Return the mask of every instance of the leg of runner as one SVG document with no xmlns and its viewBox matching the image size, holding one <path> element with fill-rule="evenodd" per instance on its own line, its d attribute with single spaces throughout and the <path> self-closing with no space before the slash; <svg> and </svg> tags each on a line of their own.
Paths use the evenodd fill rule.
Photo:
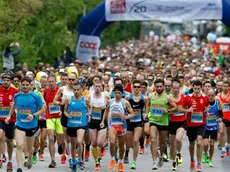
<svg viewBox="0 0 230 172">
<path fill-rule="evenodd" d="M 7 138 L 7 147 L 8 157 L 7 170 L 12 171 L 13 170 L 12 161 L 13 150 L 14 146 L 13 141 L 13 137 L 11 138 Z M 12 131 L 14 132 L 14 128 Z M 15 134 L 11 135 L 14 136 L 14 135 Z"/>
<path fill-rule="evenodd" d="M 98 146 L 97 143 L 97 137 L 98 133 L 96 129 L 89 129 L 90 136 L 92 148 L 91 147 L 92 151 L 91 149 L 93 157 L 95 161 L 95 164 L 97 164 L 99 155 L 99 150 L 97 146 Z"/>
<path fill-rule="evenodd" d="M 82 158 L 83 144 L 84 139 L 85 129 L 78 129 L 77 132 L 77 138 L 78 152 L 78 166 L 82 171 L 84 168 L 82 162 Z"/>
<path fill-rule="evenodd" d="M 149 147 L 150 141 L 149 136 L 150 138 L 150 129 L 149 122 L 145 122 L 144 125 L 144 131 L 146 138 L 146 142 L 145 146 L 148 147 Z"/>
<path fill-rule="evenodd" d="M 215 140 L 213 139 L 211 139 L 210 142 L 209 154 L 209 158 L 208 163 L 210 167 L 213 167 L 212 159 L 214 154 L 215 144 Z"/>
<path fill-rule="evenodd" d="M 203 142 L 204 146 L 203 149 L 202 162 L 202 163 L 206 163 L 207 162 L 208 154 L 209 142 L 209 138 L 205 138 Z"/>
<path fill-rule="evenodd" d="M 57 144 L 60 146 L 61 145 L 62 145 L 66 144 L 63 142 L 64 138 L 64 134 L 60 134 L 56 131 Z M 61 149 L 63 150 L 61 158 L 61 163 L 64 164 L 66 163 L 65 149 Z M 69 140 L 69 135 L 68 138 Z M 65 146 L 61 146 L 63 147 Z"/>
<path fill-rule="evenodd" d="M 49 141 L 49 151 L 51 159 L 51 164 L 50 162 L 49 168 L 54 168 L 56 167 L 55 156 L 55 151 L 54 140 L 54 136 L 55 130 L 47 128 L 47 132 Z M 52 122 L 52 119 L 48 119 L 51 120 Z"/>
<path fill-rule="evenodd" d="M 222 122 L 220 122 L 219 125 L 219 143 L 221 147 L 221 158 L 225 158 L 226 156 L 225 140 L 225 124 Z"/>
<path fill-rule="evenodd" d="M 123 160 L 124 155 L 125 151 L 124 147 L 125 145 L 125 136 L 118 136 L 119 148 L 119 157 L 118 168 L 118 172 L 123 172 L 124 171 Z"/>
<path fill-rule="evenodd" d="M 77 138 L 78 137 L 70 137 L 71 149 L 72 163 L 73 166 L 71 168 L 74 170 L 76 170 L 77 166 L 76 153 Z M 77 132 L 76 130 L 76 134 L 77 136 Z"/>
<path fill-rule="evenodd" d="M 157 164 L 157 142 L 158 130 L 156 126 L 151 126 L 150 128 L 150 132 L 151 146 L 151 150 L 153 162 L 153 165 L 152 170 L 156 170 L 158 169 Z"/>
<path fill-rule="evenodd" d="M 197 166 L 199 166 L 201 166 L 202 153 L 203 149 L 203 136 L 198 135 L 197 138 Z M 199 169 L 199 167 L 198 168 L 198 170 L 200 170 L 202 169 Z"/>
<path fill-rule="evenodd" d="M 23 148 L 26 135 L 26 132 L 16 129 L 15 130 L 15 137 L 17 145 L 16 148 L 16 157 L 18 169 L 22 169 L 23 163 Z"/>
<path fill-rule="evenodd" d="M 134 129 L 133 147 L 133 162 L 131 168 L 132 169 L 136 169 L 136 162 L 138 154 L 139 146 L 139 140 L 143 132 L 143 127 L 137 127 L 135 128 Z"/>
<path fill-rule="evenodd" d="M 139 153 L 142 154 L 144 153 L 144 146 L 145 134 L 143 129 L 142 135 L 139 140 L 140 148 L 140 149 Z"/>
<path fill-rule="evenodd" d="M 183 137 L 184 135 L 185 129 L 181 127 L 182 128 L 177 129 L 176 134 L 176 142 L 177 152 L 178 162 L 180 165 L 183 161 L 183 158 L 181 154 L 182 144 Z"/>
<path fill-rule="evenodd" d="M 41 128 L 40 139 L 40 144 L 39 159 L 40 161 L 44 161 L 44 160 L 43 156 L 46 142 L 47 134 L 47 129 L 45 128 Z"/>
<path fill-rule="evenodd" d="M 87 128 L 85 132 L 84 141 L 85 139 L 85 156 L 84 154 L 85 161 L 88 161 L 90 156 L 90 149 L 91 141 L 90 140 L 89 129 Z"/>
<path fill-rule="evenodd" d="M 160 155 L 158 163 L 158 167 L 160 167 L 160 169 L 163 165 L 164 161 L 163 157 L 166 147 L 167 147 L 166 144 L 165 144 L 168 137 L 168 131 L 162 131 L 164 130 L 160 131 L 159 132 L 159 137 L 160 151 Z"/>
<path fill-rule="evenodd" d="M 1 126 L 0 131 L 0 168 L 1 168 L 3 163 L 2 158 L 2 157 L 4 153 L 5 139 L 5 133 L 3 129 L 2 128 L 2 127 L 6 128 L 3 126 L 4 124 Z M 3 123 L 1 120 L 0 123 Z"/>
<path fill-rule="evenodd" d="M 125 143 L 126 147 L 124 159 L 124 163 L 128 164 L 129 162 L 129 158 L 128 157 L 130 148 L 133 146 L 133 132 L 135 131 L 129 131 L 129 128 L 127 132 L 125 135 L 125 141 L 126 139 Z"/>
<path fill-rule="evenodd" d="M 170 157 L 172 158 L 173 162 L 172 166 L 172 170 L 176 170 L 177 169 L 176 158 L 176 149 L 177 151 L 176 146 L 177 148 L 176 143 L 176 135 L 172 134 L 169 134 L 170 149 Z"/>
<path fill-rule="evenodd" d="M 97 146 L 102 149 L 106 149 L 104 148 L 106 139 L 107 128 L 104 129 L 102 129 L 98 131 L 97 140 Z M 100 165 L 99 162 L 96 162 L 96 169 L 99 170 L 100 169 Z M 104 156 L 105 155 L 101 154 L 100 157 Z"/>
<path fill-rule="evenodd" d="M 35 137 L 36 136 L 26 136 L 26 141 L 28 153 L 28 163 L 27 167 L 29 170 L 32 166 L 32 162 L 33 148 Z"/>
<path fill-rule="evenodd" d="M 24 166 L 27 167 L 28 165 L 28 159 L 29 155 L 27 147 L 27 143 L 25 140 L 24 143 L 23 150 L 25 159 L 24 160 Z"/>
<path fill-rule="evenodd" d="M 40 145 L 39 140 L 40 134 L 40 130 L 39 133 L 36 137 L 35 135 L 34 148 L 32 159 L 34 165 L 35 164 L 37 163 L 37 153 Z"/>
<path fill-rule="evenodd" d="M 111 159 L 109 167 L 110 170 L 114 170 L 116 162 L 115 157 L 116 150 L 114 149 L 116 149 L 117 139 L 117 133 L 115 129 L 111 127 L 109 129 L 109 133 L 110 149 L 110 154 L 112 159 Z"/>
<path fill-rule="evenodd" d="M 226 150 L 227 157 L 228 156 L 230 156 L 230 126 L 226 126 L 227 140 L 227 144 L 229 145 L 226 145 L 227 152 Z"/>
</svg>

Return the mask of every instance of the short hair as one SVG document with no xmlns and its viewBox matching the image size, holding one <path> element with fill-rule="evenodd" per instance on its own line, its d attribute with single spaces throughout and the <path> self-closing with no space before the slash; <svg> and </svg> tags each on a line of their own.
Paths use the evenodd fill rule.
<svg viewBox="0 0 230 172">
<path fill-rule="evenodd" d="M 205 85 L 205 84 L 209 83 L 211 86 L 211 82 L 209 81 L 205 81 L 203 84 L 204 87 Z"/>
<path fill-rule="evenodd" d="M 193 82 L 193 86 L 198 86 L 202 87 L 202 82 L 198 80 L 196 80 Z"/>
<path fill-rule="evenodd" d="M 148 87 L 148 83 L 145 81 L 141 83 L 141 86 L 145 86 Z"/>
<path fill-rule="evenodd" d="M 29 82 L 30 84 L 32 80 L 27 76 L 26 76 L 22 78 L 21 83 L 25 81 Z"/>
<path fill-rule="evenodd" d="M 54 78 L 56 82 L 56 77 L 54 75 L 50 74 L 48 77 L 48 80 L 50 78 Z"/>
<path fill-rule="evenodd" d="M 133 85 L 137 83 L 141 85 L 141 81 L 137 79 L 134 79 L 132 83 Z"/>
<path fill-rule="evenodd" d="M 117 81 L 121 80 L 122 84 L 123 82 L 122 78 L 118 77 L 119 78 L 115 78 L 114 81 L 114 86 L 116 82 Z"/>
<path fill-rule="evenodd" d="M 61 78 L 67 76 L 68 76 L 68 74 L 64 72 L 62 73 L 61 74 Z"/>
<path fill-rule="evenodd" d="M 223 84 L 228 84 L 229 87 L 230 85 L 229 81 L 224 81 Z"/>
<path fill-rule="evenodd" d="M 175 83 L 179 83 L 180 85 L 180 82 L 178 78 L 173 78 L 172 80 L 172 84 Z"/>
<path fill-rule="evenodd" d="M 115 92 L 117 90 L 123 93 L 123 86 L 120 84 L 116 84 L 113 90 Z"/>
<path fill-rule="evenodd" d="M 18 78 L 20 81 L 22 79 L 21 75 L 13 75 L 13 79 L 16 78 Z"/>
<path fill-rule="evenodd" d="M 162 83 L 164 86 L 165 83 L 163 79 L 161 78 L 157 78 L 154 83 L 154 85 L 159 84 L 157 83 Z"/>
<path fill-rule="evenodd" d="M 94 79 L 95 78 L 100 78 L 98 79 L 102 80 L 102 77 L 99 75 L 94 75 L 92 78 L 92 82 Z"/>
</svg>

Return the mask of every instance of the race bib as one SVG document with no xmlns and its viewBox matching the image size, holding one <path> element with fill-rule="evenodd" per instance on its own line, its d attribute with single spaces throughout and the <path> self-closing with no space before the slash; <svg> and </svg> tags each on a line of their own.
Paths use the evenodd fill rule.
<svg viewBox="0 0 230 172">
<path fill-rule="evenodd" d="M 201 112 L 194 112 L 193 114 L 192 112 L 191 122 L 196 123 L 203 123 L 203 113 Z"/>
<path fill-rule="evenodd" d="M 179 117 L 180 116 L 184 116 L 184 113 L 178 112 L 174 112 L 174 116 Z"/>
<path fill-rule="evenodd" d="M 152 108 L 152 115 L 155 117 L 162 117 L 163 116 L 163 112 L 161 108 Z"/>
<path fill-rule="evenodd" d="M 131 119 L 130 118 L 130 122 L 141 122 L 141 109 L 133 109 L 133 110 L 135 117 Z"/>
<path fill-rule="evenodd" d="M 123 124 L 123 123 L 122 119 L 119 114 L 111 114 L 111 124 Z"/>
<path fill-rule="evenodd" d="M 32 114 L 32 111 L 29 109 L 20 109 L 19 112 L 20 117 L 20 121 L 25 123 L 28 122 L 32 122 L 27 119 L 27 118 L 29 114 Z"/>
<path fill-rule="evenodd" d="M 223 106 L 223 110 L 221 111 L 226 112 L 230 112 L 230 105 L 228 104 L 224 104 Z"/>
<path fill-rule="evenodd" d="M 216 126 L 217 125 L 217 121 L 216 116 L 215 114 L 209 114 L 211 115 L 207 116 L 206 121 L 206 125 L 209 126 Z"/>
<path fill-rule="evenodd" d="M 92 115 L 92 119 L 97 120 L 101 120 L 101 110 L 103 110 L 99 107 L 95 108 L 93 108 Z"/>
<path fill-rule="evenodd" d="M 1 107 L 0 110 L 0 118 L 6 118 L 9 114 L 10 108 L 8 107 Z"/>
<path fill-rule="evenodd" d="M 72 116 L 70 119 L 70 123 L 77 124 L 82 124 L 82 113 L 81 112 L 77 112 L 73 111 L 71 112 Z"/>
<path fill-rule="evenodd" d="M 60 105 L 49 105 L 49 110 L 50 114 L 54 114 L 59 113 L 61 112 Z"/>
</svg>

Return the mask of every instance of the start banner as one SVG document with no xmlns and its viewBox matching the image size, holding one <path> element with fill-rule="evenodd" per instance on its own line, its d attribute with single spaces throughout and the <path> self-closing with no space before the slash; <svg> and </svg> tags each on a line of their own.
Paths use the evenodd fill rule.
<svg viewBox="0 0 230 172">
<path fill-rule="evenodd" d="M 98 56 L 99 52 L 99 50 L 101 43 L 100 38 L 97 36 L 80 35 L 77 46 L 76 53 L 77 57 L 81 62 L 85 63 L 94 56 Z"/>
<path fill-rule="evenodd" d="M 217 20 L 222 19 L 222 0 L 107 0 L 105 5 L 106 9 L 106 21 L 115 21 L 138 20 L 149 20 L 170 21 L 196 20 L 204 19 L 202 20 Z"/>
</svg>

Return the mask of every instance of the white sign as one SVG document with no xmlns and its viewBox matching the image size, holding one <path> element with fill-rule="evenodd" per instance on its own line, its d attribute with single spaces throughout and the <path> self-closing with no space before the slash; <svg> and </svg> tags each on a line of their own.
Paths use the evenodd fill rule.
<svg viewBox="0 0 230 172">
<path fill-rule="evenodd" d="M 101 43 L 100 40 L 100 38 L 96 36 L 80 35 L 77 46 L 76 53 L 77 58 L 82 62 L 85 63 L 94 56 L 98 56 L 99 52 L 99 48 Z"/>
<path fill-rule="evenodd" d="M 222 0 L 106 0 L 106 21 L 113 21 L 136 20 L 151 20 L 170 21 L 174 21 L 191 20 L 208 19 L 206 20 L 213 19 L 222 19 Z"/>
</svg>

